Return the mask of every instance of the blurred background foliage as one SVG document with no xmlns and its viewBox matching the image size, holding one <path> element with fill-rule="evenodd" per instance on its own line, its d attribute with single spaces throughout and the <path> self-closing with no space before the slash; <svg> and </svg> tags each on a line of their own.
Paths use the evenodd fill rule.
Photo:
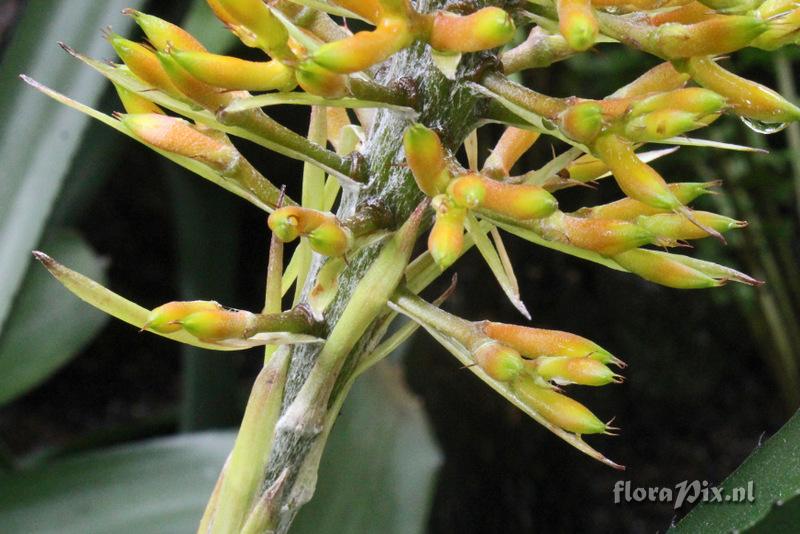
<svg viewBox="0 0 800 534">
<path fill-rule="evenodd" d="M 235 307 L 258 309 L 262 293 L 268 234 L 263 214 L 134 143 L 28 89 L 15 77 L 22 72 L 70 96 L 109 111 L 117 108 L 115 97 L 103 78 L 70 60 L 55 44 L 60 40 L 100 58 L 112 55 L 99 30 L 108 23 L 120 34 L 132 30 L 119 9 L 133 6 L 185 25 L 213 51 L 247 55 L 213 17 L 203 1 L 4 0 L 0 5 L 0 274 L 0 532 L 175 532 L 192 530 L 230 444 L 260 359 L 259 354 L 221 355 L 175 345 L 108 320 L 61 289 L 29 256 L 36 247 L 147 307 L 178 298 L 213 298 Z M 429 338 L 417 334 L 393 359 L 369 374 L 348 400 L 323 462 L 319 494 L 299 518 L 295 532 L 522 532 L 543 531 L 650 532 L 663 529 L 689 509 L 673 510 L 669 503 L 612 503 L 614 482 L 624 477 L 635 486 L 671 486 L 683 480 L 720 481 L 795 410 L 800 400 L 800 289 L 798 223 L 800 212 L 800 127 L 764 137 L 729 117 L 703 132 L 707 137 L 769 149 L 769 154 L 747 154 L 686 147 L 655 165 L 673 181 L 723 180 L 722 195 L 702 199 L 706 207 L 752 223 L 726 246 L 702 241 L 693 253 L 740 268 L 768 282 L 763 288 L 732 286 L 709 292 L 675 291 L 510 238 L 506 241 L 535 325 L 576 332 L 599 342 L 627 361 L 626 383 L 601 393 L 580 392 L 603 417 L 616 417 L 623 436 L 593 441 L 611 458 L 629 466 L 624 476 L 574 452 L 486 388 Z M 550 68 L 527 72 L 524 82 L 546 94 L 602 97 L 653 65 L 652 57 L 607 44 Z M 474 251 L 457 265 L 459 288 L 447 308 L 467 318 L 520 321 Z M 736 72 L 776 88 L 796 103 L 797 48 L 771 54 L 748 49 L 735 57 Z M 299 163 L 243 145 L 246 156 L 291 190 L 299 185 Z M 600 187 L 564 191 L 558 198 L 569 209 L 621 195 L 608 180 Z M 308 114 L 294 107 L 270 110 L 275 118 L 301 133 L 307 126 Z M 534 169 L 562 147 L 541 141 L 519 165 Z M 487 126 L 478 133 L 484 158 L 501 129 Z"/>
</svg>

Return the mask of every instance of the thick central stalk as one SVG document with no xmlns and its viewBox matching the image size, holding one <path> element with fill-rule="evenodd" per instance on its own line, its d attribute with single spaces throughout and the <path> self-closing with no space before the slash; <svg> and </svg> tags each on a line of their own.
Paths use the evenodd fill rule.
<svg viewBox="0 0 800 534">
<path fill-rule="evenodd" d="M 275 490 L 276 480 L 281 487 L 276 494 L 281 501 L 272 508 L 279 511 L 276 532 L 286 532 L 298 510 L 313 495 L 317 469 L 329 426 L 336 414 L 328 411 L 338 409 L 347 392 L 349 379 L 359 361 L 379 340 L 385 331 L 385 313 L 380 313 L 371 323 L 364 334 L 353 340 L 354 347 L 338 366 L 326 367 L 325 387 L 319 387 L 320 396 L 312 397 L 315 405 L 309 405 L 309 396 L 297 392 L 315 389 L 307 381 L 320 379 L 320 347 L 313 345 L 299 345 L 293 348 L 280 421 L 277 426 L 263 491 Z M 437 130 L 448 149 L 455 151 L 475 126 L 486 102 L 468 89 L 463 79 L 448 80 L 437 69 L 426 46 L 418 44 L 395 55 L 382 66 L 376 76 L 378 82 L 406 92 L 420 113 L 418 121 Z M 404 162 L 401 137 L 409 122 L 408 116 L 389 110 L 378 110 L 361 154 L 368 170 L 368 184 L 356 192 L 345 193 L 338 216 L 344 218 L 351 216 L 359 207 L 379 205 L 390 213 L 397 228 L 405 221 L 423 198 Z M 376 245 L 360 251 L 349 259 L 349 265 L 340 276 L 338 294 L 326 310 L 322 328 L 324 338 L 333 331 L 346 307 L 352 304 L 356 287 L 376 260 L 381 247 Z M 459 73 L 470 72 L 482 60 L 477 55 L 464 57 Z M 422 11 L 445 7 L 446 2 L 420 0 L 416 6 Z M 475 8 L 491 5 L 502 5 L 506 2 L 475 2 Z M 312 283 L 306 283 L 304 298 L 312 286 L 315 272 L 311 272 Z"/>
</svg>

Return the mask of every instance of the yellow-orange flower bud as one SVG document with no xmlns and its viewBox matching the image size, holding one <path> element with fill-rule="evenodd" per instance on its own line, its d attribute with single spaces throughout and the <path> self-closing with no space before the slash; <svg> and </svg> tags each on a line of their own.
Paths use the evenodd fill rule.
<svg viewBox="0 0 800 534">
<path fill-rule="evenodd" d="M 486 372 L 489 376 L 498 381 L 507 382 L 513 381 L 520 373 L 524 366 L 523 360 L 519 353 L 512 349 L 494 341 L 487 341 L 482 344 L 473 352 L 473 356 L 479 367 Z"/>
<path fill-rule="evenodd" d="M 163 114 L 163 110 L 157 105 L 135 92 L 129 90 L 117 84 L 114 84 L 115 89 L 126 112 L 133 114 L 150 113 Z"/>
<path fill-rule="evenodd" d="M 737 220 L 721 215 L 704 211 L 691 211 L 693 222 L 682 214 L 670 213 L 664 213 L 647 216 L 641 216 L 636 219 L 636 224 L 648 230 L 660 238 L 667 238 L 676 240 L 695 239 L 702 239 L 711 235 L 700 226 L 720 232 L 726 232 L 730 230 L 747 226 L 746 222 Z"/>
<path fill-rule="evenodd" d="M 447 168 L 447 162 L 445 158 L 445 150 L 437 134 L 432 130 L 421 124 L 413 124 L 407 128 L 404 134 L 403 142 L 406 160 L 420 190 L 429 196 L 433 197 L 444 192 L 450 180 L 450 174 Z"/>
<path fill-rule="evenodd" d="M 243 60 L 235 57 L 199 52 L 171 49 L 170 56 L 192 76 L 205 83 L 217 87 L 226 89 L 252 91 L 268 91 L 273 90 L 290 91 L 297 86 L 293 70 L 276 60 L 261 62 Z"/>
<path fill-rule="evenodd" d="M 646 280 L 668 287 L 680 289 L 699 289 L 722 286 L 725 280 L 718 280 L 698 270 L 673 259 L 669 255 L 657 253 L 653 251 L 644 249 L 635 249 L 621 253 L 613 258 L 622 267 Z"/>
<path fill-rule="evenodd" d="M 606 424 L 600 420 L 586 407 L 574 400 L 551 389 L 539 386 L 532 380 L 518 380 L 513 386 L 519 398 L 552 424 L 566 431 L 578 434 L 594 434 L 606 432 Z"/>
<path fill-rule="evenodd" d="M 295 72 L 296 79 L 301 88 L 311 94 L 321 96 L 328 98 L 340 98 L 346 96 L 348 92 L 346 77 L 344 75 L 335 73 L 325 68 L 310 60 L 306 60 L 299 64 Z"/>
<path fill-rule="evenodd" d="M 312 58 L 316 63 L 329 70 L 339 73 L 351 73 L 365 70 L 374 65 L 383 61 L 393 54 L 411 44 L 414 38 L 407 21 L 401 18 L 383 18 L 375 30 L 358 32 L 354 35 L 341 40 L 323 44 L 313 53 Z"/>
<path fill-rule="evenodd" d="M 464 222 L 466 215 L 466 210 L 458 206 L 445 195 L 439 195 L 433 199 L 432 206 L 436 212 L 436 218 L 428 239 L 428 249 L 436 264 L 443 270 L 453 264 L 460 256 L 463 250 L 464 238 Z"/>
<path fill-rule="evenodd" d="M 143 329 L 147 329 L 164 334 L 173 333 L 179 331 L 182 327 L 180 323 L 184 318 L 191 314 L 201 311 L 210 311 L 221 310 L 222 308 L 217 302 L 211 301 L 173 301 L 160 306 L 152 310 L 149 314 Z"/>
<path fill-rule="evenodd" d="M 433 23 L 430 31 L 429 42 L 434 49 L 444 52 L 456 52 L 460 53 L 473 52 L 490 49 L 505 45 L 513 38 L 515 31 L 515 25 L 507 12 L 497 7 L 486 7 L 466 16 L 460 16 L 445 12 L 439 12 L 433 15 Z"/>
<path fill-rule="evenodd" d="M 484 333 L 489 337 L 516 350 L 525 357 L 536 358 L 543 356 L 561 356 L 575 358 L 583 358 L 588 357 L 603 363 L 610 363 L 618 361 L 606 350 L 592 341 L 578 335 L 562 331 L 543 329 L 488 321 L 481 324 Z"/>
<path fill-rule="evenodd" d="M 214 310 L 203 310 L 195 312 L 183 318 L 180 323 L 185 330 L 199 339 L 205 341 L 218 341 L 228 339 L 248 338 L 254 333 L 257 322 L 257 316 L 250 312 L 242 310 L 229 310 L 221 308 Z"/>
<path fill-rule="evenodd" d="M 587 144 L 592 142 L 601 131 L 603 124 L 603 108 L 599 103 L 592 101 L 584 101 L 569 107 L 559 117 L 562 131 L 573 140 Z"/>
<path fill-rule="evenodd" d="M 180 92 L 164 69 L 155 53 L 149 48 L 143 45 L 129 40 L 115 34 L 109 34 L 109 42 L 125 65 L 129 68 L 131 72 L 143 81 L 157 89 L 162 91 L 175 98 L 185 101 L 185 96 Z"/>
<path fill-rule="evenodd" d="M 584 51 L 593 46 L 597 38 L 599 27 L 590 0 L 560 0 L 556 2 L 560 33 L 564 36 L 571 49 L 578 51 Z"/>
<path fill-rule="evenodd" d="M 175 47 L 182 50 L 203 52 L 206 51 L 205 47 L 194 37 L 186 31 L 176 25 L 154 16 L 146 14 L 136 10 L 128 8 L 122 11 L 124 14 L 132 16 L 135 21 L 141 28 L 147 37 L 147 40 L 157 49 L 161 51 L 166 51 L 168 47 Z"/>
<path fill-rule="evenodd" d="M 353 236 L 351 231 L 340 223 L 333 214 L 296 206 L 287 206 L 274 211 L 268 219 L 268 226 L 281 241 L 288 242 L 292 241 L 300 236 L 307 237 L 310 245 L 313 250 L 323 255 L 330 256 L 343 256 L 352 245 Z"/>
<path fill-rule="evenodd" d="M 600 361 L 590 358 L 555 356 L 544 356 L 525 363 L 526 367 L 546 380 L 550 380 L 560 385 L 576 384 L 590 386 L 602 386 L 618 380 L 618 376 Z"/>
</svg>

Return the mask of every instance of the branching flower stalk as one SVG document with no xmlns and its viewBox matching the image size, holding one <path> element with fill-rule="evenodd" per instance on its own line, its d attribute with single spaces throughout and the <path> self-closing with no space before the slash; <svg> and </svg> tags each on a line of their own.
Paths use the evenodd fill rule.
<svg viewBox="0 0 800 534">
<path fill-rule="evenodd" d="M 474 245 L 507 297 L 529 319 L 500 231 L 673 288 L 713 288 L 732 281 L 756 286 L 761 282 L 733 269 L 669 251 L 696 239 L 722 235 L 747 223 L 688 207 L 694 199 L 712 193 L 718 182 L 669 182 L 649 164 L 681 145 L 749 149 L 685 136 L 729 113 L 758 129 L 774 131 L 800 117 L 800 108 L 773 91 L 725 69 L 719 56 L 750 46 L 770 50 L 799 42 L 800 10 L 792 1 L 551 0 L 450 2 L 435 0 L 330 0 L 313 9 L 293 1 L 207 0 L 217 17 L 247 46 L 263 51 L 262 60 L 244 60 L 207 51 L 201 39 L 157 17 L 126 9 L 145 33 L 144 43 L 107 34 L 122 63 L 104 63 L 63 48 L 107 78 L 116 86 L 124 112 L 107 116 L 23 77 L 43 93 L 103 122 L 269 213 L 271 240 L 265 306 L 260 312 L 227 309 L 214 301 L 170 302 L 148 311 L 40 253 L 34 253 L 58 280 L 82 299 L 147 332 L 216 351 L 266 346 L 265 366 L 255 382 L 237 439 L 200 523 L 200 533 L 287 532 L 299 508 L 313 496 L 320 457 L 339 410 L 354 380 L 421 326 L 489 386 L 568 443 L 609 466 L 622 468 L 588 445 L 581 436 L 617 430 L 565 394 L 569 385 L 600 386 L 620 382 L 621 360 L 589 340 L 571 333 L 458 318 L 418 295 Z M 604 43 L 627 45 L 665 60 L 605 99 L 555 98 L 509 80 L 510 74 L 551 64 Z M 302 199 L 293 199 L 246 160 L 236 146 L 239 138 L 304 162 Z M 615 202 L 564 212 L 559 207 L 557 191 L 597 181 L 611 175 L 625 196 Z M 572 145 L 541 168 L 513 174 L 519 158 L 544 135 Z M 311 106 L 310 134 L 305 138 L 273 120 L 264 108 L 274 105 Z M 508 126 L 481 169 L 478 162 L 475 130 L 491 120 Z M 354 34 L 330 15 L 364 21 L 373 27 Z M 414 321 L 385 339 L 388 327 L 400 313 Z M 284 263 L 283 243 L 300 240 L 292 258 Z M 454 155 L 464 144 L 470 167 L 464 169 Z M 528 38 L 512 47 L 517 28 L 526 28 Z M 282 300 L 294 284 L 293 304 L 285 310 Z M 420 239 L 427 241 L 427 252 L 411 257 Z M 661 149 L 643 149 L 648 144 L 672 145 Z"/>
</svg>

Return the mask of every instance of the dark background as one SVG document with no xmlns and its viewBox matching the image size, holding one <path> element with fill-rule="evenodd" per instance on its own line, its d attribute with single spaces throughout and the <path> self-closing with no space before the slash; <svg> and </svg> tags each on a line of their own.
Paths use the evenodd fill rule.
<svg viewBox="0 0 800 534">
<path fill-rule="evenodd" d="M 423 333 L 413 337 L 405 362 L 409 384 L 423 401 L 444 456 L 429 524 L 431 533 L 485 533 L 545 531 L 644 532 L 664 531 L 674 517 L 686 513 L 667 504 L 613 504 L 612 488 L 618 479 L 632 480 L 633 486 L 671 486 L 683 480 L 722 481 L 752 450 L 763 436 L 773 433 L 795 408 L 776 385 L 769 331 L 763 329 L 763 310 L 756 292 L 731 285 L 712 291 L 676 291 L 508 237 L 507 242 L 534 325 L 576 332 L 600 343 L 629 364 L 623 385 L 572 391 L 604 419 L 615 417 L 621 436 L 588 438 L 591 444 L 629 469 L 619 473 L 576 452 L 500 398 Z M 176 298 L 186 286 L 180 275 L 180 250 L 195 221 L 202 221 L 205 239 L 217 243 L 225 260 L 196 263 L 195 298 L 217 298 L 234 307 L 257 308 L 262 297 L 267 234 L 263 214 L 212 186 L 184 174 L 141 146 L 107 131 L 114 136 L 110 180 L 97 180 L 96 165 L 83 162 L 66 187 L 91 192 L 78 220 L 80 231 L 110 263 L 109 286 L 132 300 L 153 306 Z M 232 387 L 210 392 L 206 402 L 222 399 L 220 411 L 208 420 L 194 423 L 182 420 L 178 402 L 187 384 L 178 346 L 137 332 L 113 320 L 84 352 L 43 385 L 0 411 L 2 445 L 15 455 L 71 450 L 169 433 L 181 427 L 227 427 L 236 424 L 259 363 L 258 354 L 236 355 L 226 367 Z M 791 277 L 797 264 L 797 220 L 783 133 L 762 140 L 774 150 L 771 158 L 687 147 L 657 166 L 672 181 L 726 180 L 723 192 L 745 195 L 760 221 L 756 237 L 733 239 L 726 250 L 718 243 L 706 243 L 692 254 L 728 262 L 762 278 L 759 242 L 786 259 L 779 274 Z M 653 65 L 651 58 L 615 47 L 605 48 L 527 76 L 527 84 L 549 94 L 601 97 Z M 507 302 L 475 250 L 456 265 L 460 286 L 445 308 L 467 318 L 524 321 Z M 301 166 L 292 160 L 242 146 L 249 158 L 278 182 L 298 187 Z M 747 50 L 736 58 L 739 72 L 774 86 L 774 70 L 767 54 Z M 606 180 L 598 190 L 569 190 L 558 195 L 565 210 L 619 197 L 614 185 Z M 731 142 L 749 142 L 751 135 L 736 119 L 724 119 L 714 130 Z M 295 107 L 269 111 L 277 119 L 302 133 L 308 116 Z M 6 43 L 19 1 L 0 4 L 0 30 Z M 550 156 L 550 141 L 543 139 L 521 164 L 532 169 Z M 177 20 L 184 2 L 159 3 L 149 11 Z M 180 211 L 185 194 L 203 198 L 202 212 Z M 480 131 L 483 155 L 501 130 L 493 127 Z M 117 105 L 108 94 L 105 109 Z M 706 198 L 701 207 L 715 208 Z"/>
</svg>

